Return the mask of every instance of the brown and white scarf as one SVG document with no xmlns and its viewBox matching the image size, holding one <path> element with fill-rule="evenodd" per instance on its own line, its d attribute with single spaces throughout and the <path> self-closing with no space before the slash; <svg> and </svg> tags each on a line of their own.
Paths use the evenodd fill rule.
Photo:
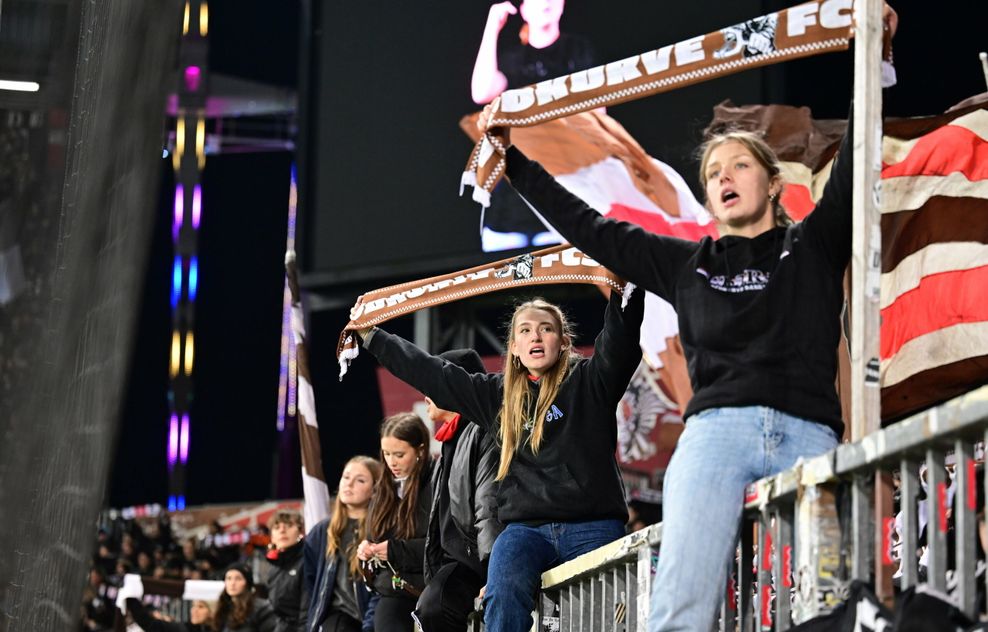
<svg viewBox="0 0 988 632">
<path fill-rule="evenodd" d="M 340 335 L 337 350 L 337 357 L 340 364 L 340 380 L 344 376 L 351 361 L 358 356 L 359 341 L 355 332 L 419 310 L 487 293 L 526 286 L 563 283 L 594 284 L 623 294 L 625 304 L 634 287 L 574 247 L 564 244 L 550 248 L 457 272 L 382 288 L 360 296 L 350 313 L 351 320 Z"/>
<path fill-rule="evenodd" d="M 487 207 L 490 202 L 490 193 L 504 174 L 506 149 L 504 128 L 531 126 L 574 114 L 638 99 L 748 69 L 793 59 L 846 49 L 851 37 L 853 0 L 815 0 L 706 34 L 600 66 L 502 93 L 493 103 L 487 130 L 472 152 L 461 180 L 461 188 L 466 185 L 474 187 L 473 199 Z"/>
</svg>

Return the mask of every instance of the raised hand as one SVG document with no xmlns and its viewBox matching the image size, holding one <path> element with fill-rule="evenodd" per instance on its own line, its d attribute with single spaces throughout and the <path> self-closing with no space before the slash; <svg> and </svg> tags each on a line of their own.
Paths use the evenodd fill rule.
<svg viewBox="0 0 988 632">
<path fill-rule="evenodd" d="M 518 13 L 518 9 L 509 1 L 504 1 L 495 4 L 490 7 L 488 16 L 487 27 L 496 29 L 499 32 L 503 27 L 510 16 Z"/>
</svg>

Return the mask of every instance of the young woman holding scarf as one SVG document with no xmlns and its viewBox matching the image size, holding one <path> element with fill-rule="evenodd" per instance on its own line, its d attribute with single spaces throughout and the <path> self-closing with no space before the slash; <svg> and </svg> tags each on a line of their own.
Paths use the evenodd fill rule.
<svg viewBox="0 0 988 632">
<path fill-rule="evenodd" d="M 511 318 L 503 374 L 471 373 L 377 328 L 360 331 L 364 346 L 392 373 L 430 397 L 439 408 L 458 411 L 496 438 L 500 446 L 497 499 L 499 520 L 507 525 L 492 547 L 484 603 L 484 616 L 487 630 L 527 632 L 531 628 L 534 599 L 544 571 L 623 536 L 627 515 L 623 487 L 615 457 L 617 436 L 616 407 L 641 358 L 639 332 L 643 311 L 642 292 L 634 292 L 623 308 L 621 295 L 612 291 L 592 358 L 582 359 L 573 352 L 573 336 L 566 318 L 557 306 L 537 299 L 519 305 Z"/>
</svg>

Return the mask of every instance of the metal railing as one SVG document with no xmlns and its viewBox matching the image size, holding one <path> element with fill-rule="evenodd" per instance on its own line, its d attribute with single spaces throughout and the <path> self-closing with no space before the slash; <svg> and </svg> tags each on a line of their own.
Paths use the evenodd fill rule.
<svg viewBox="0 0 988 632">
<path fill-rule="evenodd" d="M 874 565 L 890 571 L 901 561 L 899 587 L 904 590 L 920 582 L 919 538 L 920 470 L 924 466 L 927 486 L 926 583 L 941 594 L 948 592 L 948 568 L 953 576 L 955 605 L 976 621 L 979 615 L 976 598 L 977 498 L 974 445 L 985 440 L 988 429 L 988 386 L 975 391 L 801 463 L 791 469 L 752 484 L 747 490 L 739 552 L 721 613 L 720 630 L 787 630 L 794 624 L 827 613 L 842 601 L 851 580 L 888 583 L 892 576 Z M 661 541 L 661 525 L 653 525 L 543 573 L 537 620 L 545 632 L 646 631 L 652 580 Z M 890 501 L 875 527 L 875 499 L 894 471 L 899 473 L 900 526 L 896 528 Z M 956 488 L 952 510 L 948 503 L 948 462 L 951 458 Z M 948 560 L 947 533 L 952 524 L 956 541 L 954 555 Z M 878 589 L 879 596 L 891 600 L 892 592 Z M 894 559 L 896 546 L 901 553 L 901 560 Z M 882 534 L 876 547 L 875 533 Z M 850 499 L 839 503 L 839 495 Z"/>
</svg>

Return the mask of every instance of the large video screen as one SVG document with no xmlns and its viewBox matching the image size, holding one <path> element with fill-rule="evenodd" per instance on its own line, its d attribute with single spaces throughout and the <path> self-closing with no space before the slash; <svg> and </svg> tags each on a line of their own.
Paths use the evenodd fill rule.
<svg viewBox="0 0 988 632">
<path fill-rule="evenodd" d="M 554 237 L 504 183 L 484 213 L 468 194 L 459 196 L 459 181 L 473 143 L 460 127 L 461 117 L 477 111 L 499 91 L 672 44 L 796 4 L 753 0 L 727 3 L 710 0 L 683 3 L 587 0 L 583 1 L 541 0 L 495 4 L 458 0 L 435 0 L 413 6 L 376 1 L 349 3 L 311 0 L 304 39 L 301 138 L 301 260 L 305 283 L 310 288 L 432 274 L 476 264 L 553 243 Z M 736 104 L 777 103 L 809 106 L 817 117 L 845 117 L 853 85 L 853 55 L 838 53 L 745 72 L 608 109 L 608 113 L 650 154 L 676 170 L 696 193 L 694 151 L 715 105 L 729 98 Z M 974 49 L 961 36 L 933 49 L 923 42 L 931 24 L 967 29 L 937 9 L 900 6 L 901 25 L 895 48 L 901 84 L 887 93 L 887 115 L 935 113 L 982 89 Z M 971 72 L 946 79 L 970 53 Z M 545 38 L 545 24 L 558 26 L 558 36 Z M 946 73 L 931 73 L 932 64 L 943 64 Z M 930 91 L 930 82 L 944 82 L 943 90 Z"/>
</svg>

